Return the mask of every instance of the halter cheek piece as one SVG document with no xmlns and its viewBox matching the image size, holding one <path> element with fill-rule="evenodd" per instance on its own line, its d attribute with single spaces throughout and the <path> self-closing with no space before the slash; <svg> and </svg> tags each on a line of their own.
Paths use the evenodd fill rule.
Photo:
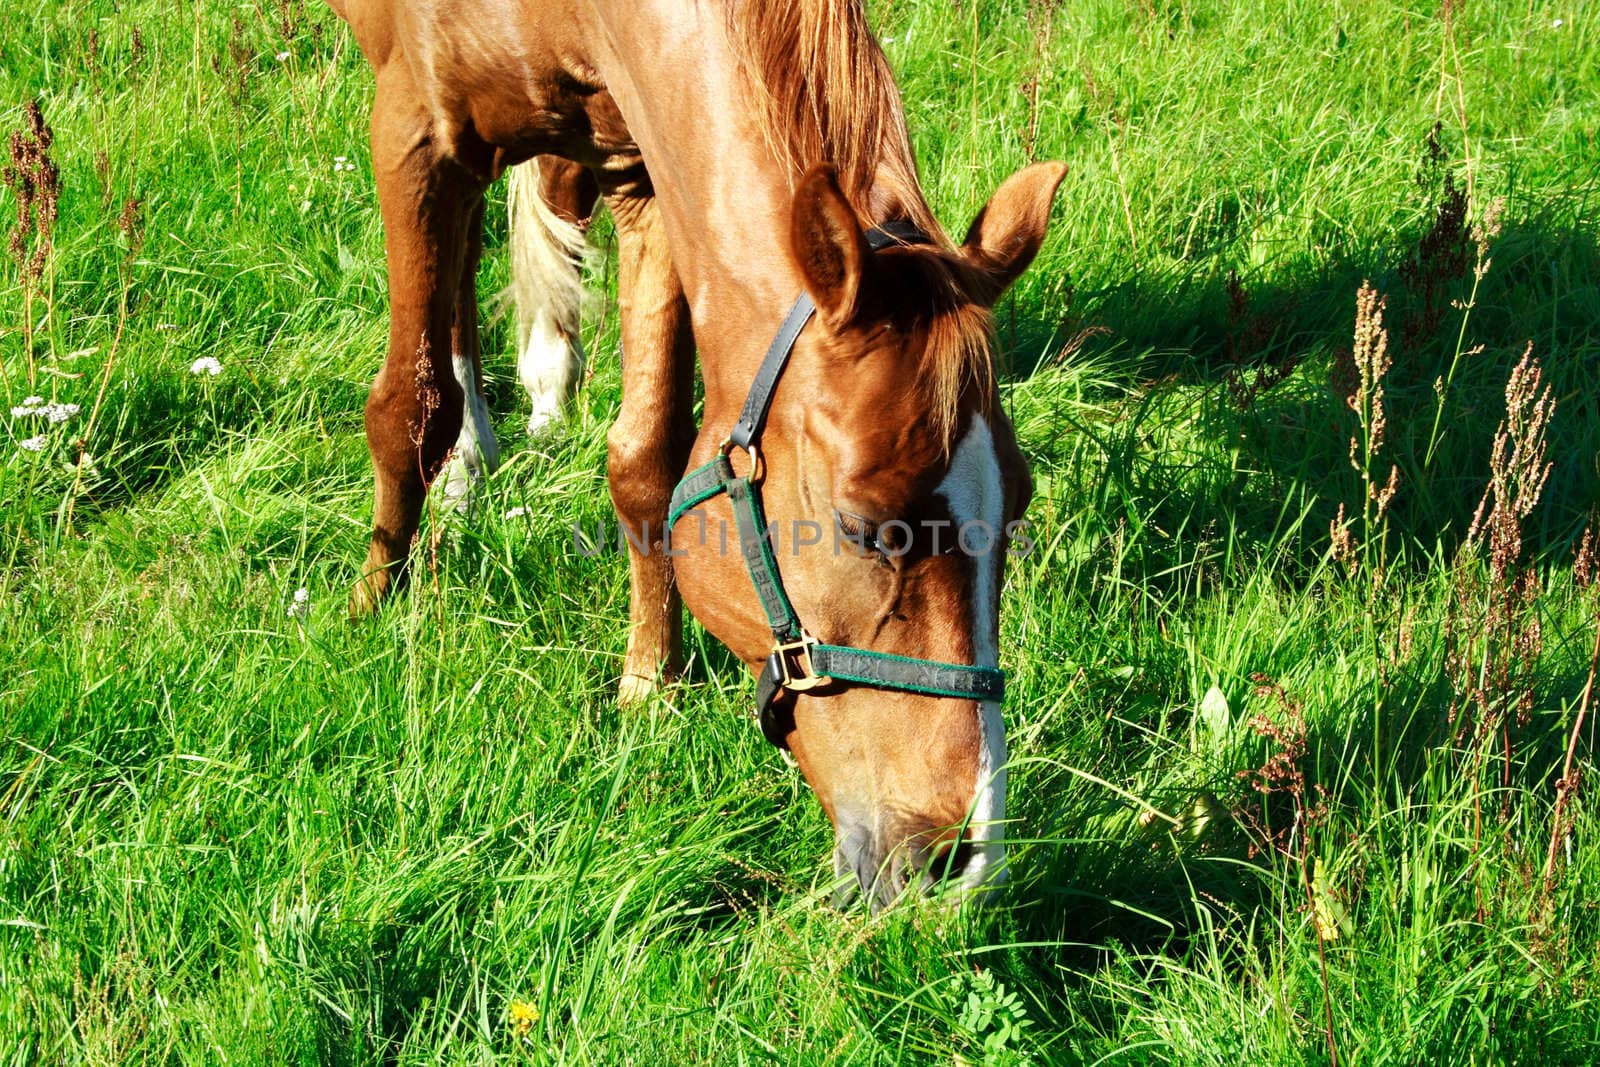
<svg viewBox="0 0 1600 1067">
<path fill-rule="evenodd" d="M 757 717 L 767 741 L 784 749 L 786 734 L 774 708 L 780 691 L 801 692 L 835 681 L 932 696 L 984 701 L 1002 701 L 1005 675 L 997 668 L 934 661 L 819 642 L 802 627 L 785 591 L 775 557 L 759 491 L 762 469 L 758 442 L 778 383 L 798 338 L 816 310 L 810 296 L 802 292 L 786 315 L 756 374 L 739 417 L 714 460 L 687 473 L 671 496 L 667 526 L 669 533 L 683 514 L 719 493 L 727 493 L 734 513 L 740 551 L 773 634 L 774 644 L 757 681 Z M 866 238 L 873 252 L 904 243 L 929 243 L 926 235 L 910 223 L 896 222 L 868 231 Z M 734 447 L 745 451 L 751 459 L 749 476 L 737 477 L 728 458 Z"/>
</svg>

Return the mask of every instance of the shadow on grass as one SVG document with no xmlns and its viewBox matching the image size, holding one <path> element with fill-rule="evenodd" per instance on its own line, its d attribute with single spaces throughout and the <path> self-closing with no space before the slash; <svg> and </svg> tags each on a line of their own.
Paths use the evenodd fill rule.
<svg viewBox="0 0 1600 1067">
<path fill-rule="evenodd" d="M 1417 572 L 1454 558 L 1485 489 L 1493 436 L 1505 412 L 1505 378 L 1530 343 L 1557 405 L 1548 433 L 1549 479 L 1537 510 L 1524 522 L 1524 553 L 1541 563 L 1562 564 L 1600 502 L 1600 382 L 1592 372 L 1600 335 L 1600 246 L 1584 224 L 1545 218 L 1511 223 L 1495 241 L 1465 329 L 1460 305 L 1472 298 L 1473 259 L 1464 243 L 1448 276 L 1415 265 L 1423 234 L 1399 235 L 1393 244 L 1345 254 L 1319 269 L 1266 286 L 1231 281 L 1228 275 L 1136 279 L 1070 299 L 1060 315 L 999 312 L 1001 339 L 1012 343 L 1016 381 L 1077 358 L 1116 368 L 1110 386 L 1128 395 L 1117 418 L 1075 431 L 1094 436 L 1089 448 L 1067 435 L 1023 434 L 1038 466 L 1067 477 L 1080 499 L 1077 521 L 1096 524 L 1124 562 L 1118 578 L 1160 599 L 1193 596 L 1196 561 L 1213 555 L 1206 545 L 1225 540 L 1235 564 L 1251 570 L 1268 558 L 1281 581 L 1296 584 L 1327 558 L 1330 525 L 1341 502 L 1359 512 L 1364 486 L 1351 464 L 1350 440 L 1360 427 L 1331 378 L 1337 356 L 1350 349 L 1357 288 L 1368 279 L 1384 295 L 1393 367 L 1384 385 L 1389 435 L 1375 467 L 1379 480 L 1397 465 L 1400 485 L 1390 516 L 1390 551 Z M 1005 936 L 1012 946 L 993 963 L 1013 987 L 1035 989 L 1063 1020 L 1091 1009 L 1076 992 L 1113 961 L 1185 960 L 1225 915 L 1255 926 L 1269 908 L 1288 922 L 1305 922 L 1292 880 L 1226 810 L 1253 803 L 1271 825 L 1292 824 L 1286 797 L 1257 798 L 1235 779 L 1211 781 L 1165 806 L 1178 811 L 1201 797 L 1220 798 L 1208 832 L 1184 840 L 1141 825 L 1130 807 L 1063 775 L 1043 807 L 1025 818 L 1041 835 L 1014 869 Z M 1443 635 L 1418 636 L 1419 654 L 1384 680 L 1382 700 L 1324 715 L 1307 738 L 1307 781 L 1354 796 L 1383 796 L 1399 811 L 1432 775 L 1465 774 L 1473 756 L 1460 748 Z M 1566 739 L 1553 711 L 1507 729 L 1512 757 L 1499 747 L 1481 781 L 1487 804 L 1512 810 L 1531 794 L 1548 798 Z M 1585 683 L 1581 667 L 1541 676 L 1536 708 L 1570 706 Z M 1139 756 L 1122 755 L 1093 771 L 1112 782 L 1137 777 Z M 1040 751 L 1071 751 L 1060 738 L 1039 744 Z M 1152 693 L 1161 716 L 1171 694 Z M 1442 407 L 1438 384 L 1451 377 Z"/>
<path fill-rule="evenodd" d="M 1345 254 L 1319 268 L 1261 285 L 1223 273 L 1130 279 L 1087 296 L 1073 296 L 1057 315 L 1000 308 L 1001 339 L 1013 341 L 1014 379 L 1026 379 L 1052 363 L 1080 359 L 1115 368 L 1116 386 L 1135 394 L 1133 409 L 1103 431 L 1102 521 L 1111 525 L 1130 515 L 1166 530 L 1198 530 L 1208 522 L 1231 531 L 1245 544 L 1266 547 L 1281 535 L 1285 507 L 1308 506 L 1299 556 L 1310 565 L 1327 549 L 1327 529 L 1341 502 L 1359 514 L 1363 486 L 1351 463 L 1350 440 L 1360 427 L 1333 379 L 1350 350 L 1357 288 L 1368 279 L 1388 300 L 1385 318 L 1393 366 L 1385 380 L 1386 440 L 1373 465 L 1380 483 L 1394 464 L 1399 488 L 1389 515 L 1393 547 L 1424 558 L 1459 546 L 1486 484 L 1492 437 L 1505 412 L 1505 379 L 1530 343 L 1557 405 L 1548 433 L 1552 470 L 1541 504 L 1526 526 L 1528 545 L 1536 553 L 1569 551 L 1600 498 L 1600 388 L 1591 369 L 1600 338 L 1600 247 L 1580 219 L 1537 219 L 1508 225 L 1489 248 L 1490 262 L 1463 330 L 1463 305 L 1472 298 L 1474 250 L 1462 232 L 1453 251 L 1419 263 L 1427 234 L 1398 234 L 1393 244 Z M 1059 439 L 1025 441 L 1045 463 L 1062 458 Z M 1168 572 L 1172 559 L 1151 560 L 1150 573 Z"/>
<path fill-rule="evenodd" d="M 1579 663 L 1537 678 L 1536 714 L 1521 721 L 1513 709 L 1495 729 L 1477 732 L 1473 709 L 1457 709 L 1441 637 L 1413 659 L 1396 666 L 1375 703 L 1354 698 L 1318 717 L 1305 736 L 1303 801 L 1285 792 L 1257 793 L 1248 772 L 1218 771 L 1180 791 L 1149 798 L 1178 822 L 1139 818 L 1134 807 L 1067 777 L 1032 787 L 1046 798 L 1041 809 L 1023 815 L 1041 833 L 1013 863 L 1004 944 L 995 970 L 1015 987 L 1038 990 L 1051 1011 L 1082 1012 L 1085 1006 L 1071 1000 L 1114 962 L 1145 971 L 1157 957 L 1182 963 L 1221 950 L 1224 970 L 1244 972 L 1251 965 L 1242 933 L 1301 928 L 1312 920 L 1298 857 L 1301 807 L 1327 806 L 1318 824 L 1335 851 L 1371 849 L 1372 810 L 1430 822 L 1426 847 L 1440 853 L 1443 870 L 1481 873 L 1441 890 L 1432 906 L 1461 911 L 1460 921 L 1499 934 L 1531 922 L 1526 909 L 1549 828 L 1542 821 L 1565 750 L 1567 720 L 1586 683 L 1586 672 Z M 1114 781 L 1136 778 L 1140 755 L 1126 754 L 1094 772 Z M 1252 741 L 1231 757 L 1247 768 L 1265 764 L 1278 745 Z M 1347 873 L 1337 878 L 1353 912 L 1361 905 L 1363 874 Z M 1473 885 L 1492 886 L 1475 898 Z"/>
</svg>

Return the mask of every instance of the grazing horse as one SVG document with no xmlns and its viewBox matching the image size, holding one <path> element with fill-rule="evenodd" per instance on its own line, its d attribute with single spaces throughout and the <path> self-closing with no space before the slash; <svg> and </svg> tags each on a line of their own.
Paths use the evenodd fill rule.
<svg viewBox="0 0 1600 1067">
<path fill-rule="evenodd" d="M 494 451 L 481 396 L 474 287 L 485 188 L 509 167 L 538 166 L 512 196 L 523 377 L 536 386 L 535 419 L 550 413 L 573 382 L 577 225 L 598 192 L 617 228 L 623 400 L 607 441 L 610 494 L 629 539 L 630 626 L 620 691 L 623 702 L 643 699 L 680 667 L 682 604 L 760 676 L 763 729 L 791 751 L 836 829 L 835 865 L 846 900 L 860 890 L 878 907 L 910 884 L 991 885 L 1002 873 L 1006 759 L 997 670 L 998 600 L 1009 528 L 1031 496 L 1029 472 L 998 401 L 990 307 L 1039 251 L 1062 165 L 1025 167 L 1002 184 L 957 246 L 943 234 L 919 187 L 898 93 L 858 0 L 332 0 L 377 75 L 370 136 L 389 264 L 390 349 L 366 403 L 366 430 L 376 478 L 374 535 L 351 609 L 367 612 L 400 583 L 426 491 L 453 453 L 489 466 Z M 701 427 L 692 418 L 696 353 L 705 392 Z M 976 524 L 990 533 L 969 545 L 955 530 Z"/>
</svg>

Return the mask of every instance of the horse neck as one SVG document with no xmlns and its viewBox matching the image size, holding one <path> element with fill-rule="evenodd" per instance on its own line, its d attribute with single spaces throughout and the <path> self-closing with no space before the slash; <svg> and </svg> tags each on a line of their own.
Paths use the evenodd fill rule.
<svg viewBox="0 0 1600 1067">
<path fill-rule="evenodd" d="M 742 71 L 724 30 L 725 8 L 718 0 L 687 5 L 663 0 L 628 0 L 599 4 L 605 57 L 602 74 L 650 168 L 651 180 L 676 269 L 688 300 L 706 389 L 707 418 L 735 411 L 776 328 L 803 285 L 789 251 L 793 176 L 771 147 L 765 113 Z M 875 214 L 894 210 L 895 195 L 873 190 Z"/>
</svg>

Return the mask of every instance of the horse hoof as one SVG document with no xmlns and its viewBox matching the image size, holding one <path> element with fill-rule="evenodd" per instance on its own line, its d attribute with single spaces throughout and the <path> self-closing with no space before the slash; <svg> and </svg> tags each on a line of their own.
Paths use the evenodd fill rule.
<svg viewBox="0 0 1600 1067">
<path fill-rule="evenodd" d="M 354 621 L 374 614 L 389 594 L 391 585 L 390 576 L 385 572 L 377 572 L 361 579 L 352 587 L 348 604 L 348 617 Z"/>
<path fill-rule="evenodd" d="M 471 465 L 458 453 L 446 465 L 434 484 L 434 490 L 442 511 L 463 516 L 469 513 L 477 497 L 481 494 L 482 472 Z"/>
<path fill-rule="evenodd" d="M 618 694 L 618 704 L 624 706 L 635 706 L 645 703 L 658 689 L 656 678 L 635 674 L 627 674 L 620 679 Z"/>
<path fill-rule="evenodd" d="M 528 423 L 528 437 L 536 442 L 540 442 L 553 437 L 563 419 L 565 409 L 559 400 L 553 401 L 536 401 Z"/>
</svg>

